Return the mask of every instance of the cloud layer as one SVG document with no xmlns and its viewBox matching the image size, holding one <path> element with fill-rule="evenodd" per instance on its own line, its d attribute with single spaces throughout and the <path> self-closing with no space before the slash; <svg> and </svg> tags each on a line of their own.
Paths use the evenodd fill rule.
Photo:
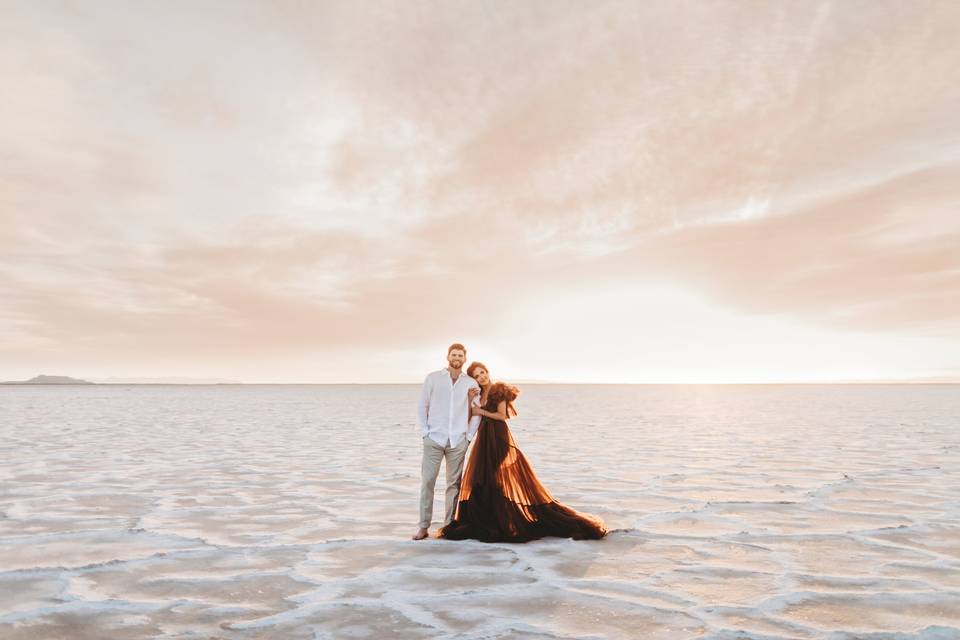
<svg viewBox="0 0 960 640">
<path fill-rule="evenodd" d="M 960 51 L 953 43 L 960 24 L 960 5 L 934 1 L 918 3 L 562 3 L 99 3 L 89 6 L 39 2 L 3 6 L 0 45 L 5 90 L 0 113 L 0 354 L 20 372 L 40 363 L 120 374 L 249 375 L 267 361 L 279 369 L 299 358 L 351 363 L 353 355 L 393 349 L 391 363 L 452 336 L 492 345 L 531 332 L 544 306 L 619 287 L 634 307 L 667 303 L 635 298 L 644 286 L 666 286 L 696 296 L 712 308 L 850 336 L 894 334 L 932 341 L 928 367 L 913 361 L 910 375 L 950 366 L 941 347 L 959 350 L 960 316 Z M 367 376 L 362 366 L 346 377 Z"/>
</svg>

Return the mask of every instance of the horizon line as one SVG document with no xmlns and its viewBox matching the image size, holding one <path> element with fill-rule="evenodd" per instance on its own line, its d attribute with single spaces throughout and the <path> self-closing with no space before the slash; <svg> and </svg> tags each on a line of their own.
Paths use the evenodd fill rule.
<svg viewBox="0 0 960 640">
<path fill-rule="evenodd" d="M 515 384 L 546 386 L 789 386 L 812 385 L 960 385 L 960 380 L 951 379 L 941 380 L 917 379 L 889 379 L 871 380 L 862 380 L 782 381 L 692 382 L 604 382 L 517 380 L 510 383 Z M 0 386 L 196 386 L 414 386 L 421 385 L 423 381 L 397 382 L 242 382 L 238 381 L 222 382 L 96 382 L 86 381 L 74 383 L 32 383 L 20 381 L 1 381 Z"/>
</svg>

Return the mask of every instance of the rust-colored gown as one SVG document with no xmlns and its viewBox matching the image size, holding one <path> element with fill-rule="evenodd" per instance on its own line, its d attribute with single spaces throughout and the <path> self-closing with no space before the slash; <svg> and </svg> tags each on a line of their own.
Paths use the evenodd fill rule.
<svg viewBox="0 0 960 640">
<path fill-rule="evenodd" d="M 598 518 L 580 513 L 556 501 L 538 480 L 526 458 L 517 446 L 505 421 L 483 417 L 462 480 L 458 503 L 453 521 L 439 532 L 440 537 L 450 539 L 474 539 L 486 542 L 524 542 L 550 536 L 578 539 L 601 539 L 608 533 L 603 522 Z M 496 412 L 498 401 L 489 397 L 484 409 Z M 513 411 L 508 402 L 508 412 Z"/>
</svg>

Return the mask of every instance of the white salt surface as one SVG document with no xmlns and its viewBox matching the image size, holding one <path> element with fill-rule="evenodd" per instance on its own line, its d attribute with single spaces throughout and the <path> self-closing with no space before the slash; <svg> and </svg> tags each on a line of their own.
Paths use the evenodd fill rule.
<svg viewBox="0 0 960 640">
<path fill-rule="evenodd" d="M 603 517 L 614 531 L 603 541 L 544 540 L 520 545 L 409 539 L 416 528 L 421 443 L 412 425 L 417 386 L 200 386 L 0 387 L 0 639 L 254 638 L 701 638 L 929 640 L 960 639 L 960 386 L 530 386 L 524 389 L 513 433 L 546 486 L 564 503 Z M 443 513 L 438 489 L 435 516 Z"/>
</svg>

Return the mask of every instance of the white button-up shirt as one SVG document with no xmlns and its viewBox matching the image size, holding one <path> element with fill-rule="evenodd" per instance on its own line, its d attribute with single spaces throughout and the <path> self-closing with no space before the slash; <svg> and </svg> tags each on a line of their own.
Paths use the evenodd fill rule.
<svg viewBox="0 0 960 640">
<path fill-rule="evenodd" d="M 418 405 L 418 413 L 417 420 L 422 436 L 428 436 L 442 446 L 458 446 L 464 437 L 472 441 L 476 434 L 480 421 L 480 416 L 470 417 L 468 390 L 472 388 L 480 389 L 478 383 L 472 378 L 462 372 L 454 383 L 447 368 L 428 374 L 424 381 Z"/>
</svg>

